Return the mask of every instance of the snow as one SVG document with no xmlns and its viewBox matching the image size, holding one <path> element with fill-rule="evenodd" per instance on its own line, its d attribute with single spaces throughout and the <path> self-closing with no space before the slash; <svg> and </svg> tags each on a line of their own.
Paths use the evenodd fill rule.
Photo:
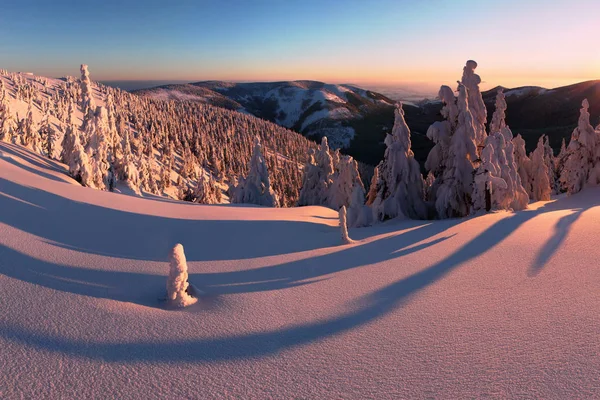
<svg viewBox="0 0 600 400">
<path fill-rule="evenodd" d="M 600 298 L 597 287 L 600 279 L 598 232 L 600 188 L 588 188 L 577 194 L 531 204 L 528 210 L 515 213 L 497 212 L 473 218 L 432 221 L 392 221 L 368 228 L 349 229 L 355 243 L 341 246 L 337 212 L 321 207 L 282 209 L 191 204 L 84 189 L 63 174 L 67 167 L 17 146 L 0 143 L 0 378 L 0 398 L 426 398 L 596 398 L 600 384 Z M 181 310 L 167 309 L 159 299 L 164 295 L 170 251 L 177 242 L 185 246 L 190 282 L 202 291 L 197 303 Z"/>
<path fill-rule="evenodd" d="M 342 106 L 338 108 L 331 109 L 323 109 L 315 112 L 309 115 L 303 122 L 301 128 L 301 132 L 310 125 L 315 122 L 328 118 L 335 120 L 351 119 L 352 115 L 350 111 Z"/>
</svg>

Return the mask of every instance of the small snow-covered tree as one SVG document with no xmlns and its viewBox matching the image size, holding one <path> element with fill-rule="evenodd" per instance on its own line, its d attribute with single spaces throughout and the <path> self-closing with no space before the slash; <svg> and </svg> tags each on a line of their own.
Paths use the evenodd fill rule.
<svg viewBox="0 0 600 400">
<path fill-rule="evenodd" d="M 512 139 L 512 143 L 514 148 L 514 159 L 518 174 L 519 175 L 523 186 L 527 193 L 529 198 L 533 200 L 532 184 L 531 186 L 532 178 L 532 172 L 531 161 L 526 152 L 524 139 L 523 139 L 520 134 Z"/>
<path fill-rule="evenodd" d="M 73 154 L 76 137 L 79 133 L 74 123 L 73 116 L 73 103 L 69 101 L 69 106 L 66 121 L 66 126 L 65 130 L 61 144 L 61 153 L 60 157 L 62 162 L 68 165 L 72 164 L 71 163 L 71 159 Z"/>
<path fill-rule="evenodd" d="M 332 183 L 332 176 L 334 171 L 333 164 L 333 160 L 329 150 L 327 138 L 323 136 L 321 144 L 318 148 L 317 152 L 313 154 L 309 154 L 309 159 L 304 168 L 302 187 L 299 194 L 298 206 L 315 205 L 321 205 L 328 206 L 328 202 L 329 189 Z"/>
<path fill-rule="evenodd" d="M 360 185 L 355 185 L 352 194 L 349 207 L 347 211 L 348 222 L 348 226 L 355 227 L 364 227 L 372 224 L 372 213 L 371 208 L 367 205 L 365 203 L 364 189 Z"/>
<path fill-rule="evenodd" d="M 572 133 L 571 140 L 567 148 L 567 155 L 561 175 L 560 179 L 562 186 L 566 189 L 569 194 L 578 193 L 588 183 L 594 185 L 600 183 L 600 168 L 596 168 L 600 162 L 600 158 L 597 152 L 599 147 L 598 142 L 598 135 L 590 123 L 589 104 L 588 99 L 583 99 L 578 125 Z"/>
<path fill-rule="evenodd" d="M 258 135 L 255 139 L 253 154 L 250 163 L 249 173 L 247 177 L 241 180 L 235 189 L 233 195 L 232 202 L 237 203 L 247 203 L 261 205 L 271 207 L 279 207 L 279 199 L 271 187 L 269 174 L 265 160 L 262 153 L 262 146 Z"/>
<path fill-rule="evenodd" d="M 456 129 L 459 111 L 456 103 L 456 99 L 451 88 L 444 85 L 440 89 L 438 94 L 443 104 L 444 104 L 440 112 L 444 119 L 443 121 L 436 121 L 427 129 L 427 137 L 435 143 L 434 147 L 429 151 L 425 164 L 425 168 L 436 178 L 429 184 L 428 201 L 435 203 L 437 196 L 437 191 L 443 180 L 443 175 L 448 163 L 450 144 L 451 137 Z"/>
<path fill-rule="evenodd" d="M 83 186 L 94 187 L 93 176 L 93 171 L 88 158 L 87 154 L 79 141 L 79 137 L 75 135 L 75 139 L 73 145 L 73 150 L 70 157 L 69 171 L 71 176 L 81 183 Z"/>
<path fill-rule="evenodd" d="M 468 97 L 467 98 L 468 106 L 473 118 L 473 126 L 475 130 L 476 142 L 479 155 L 485 144 L 485 140 L 487 136 L 485 128 L 487 117 L 487 110 L 480 91 L 479 86 L 481 79 L 479 75 L 474 72 L 477 67 L 477 63 L 472 60 L 468 60 L 463 70 L 462 83 L 466 88 Z"/>
<path fill-rule="evenodd" d="M 508 187 L 506 181 L 500 177 L 501 173 L 501 169 L 494 155 L 494 148 L 491 142 L 484 147 L 481 153 L 481 162 L 475 173 L 472 198 L 473 204 L 473 211 L 477 212 L 483 210 L 489 211 L 487 198 L 489 198 L 489 205 L 490 209 L 499 209 L 506 208 L 505 203 L 505 195 Z"/>
<path fill-rule="evenodd" d="M 544 158 L 545 149 L 544 148 L 543 136 L 539 138 L 538 144 L 531 157 L 531 176 L 532 198 L 536 201 L 546 201 L 550 200 L 551 191 L 550 182 L 548 178 L 548 170 Z"/>
<path fill-rule="evenodd" d="M 9 99 L 8 95 L 3 86 L 0 90 L 0 140 L 4 141 L 9 142 L 13 141 L 16 133 L 17 126 L 13 116 L 11 112 Z M 3 83 L 3 79 L 0 79 L 0 82 Z"/>
<path fill-rule="evenodd" d="M 97 107 L 92 123 L 94 127 L 92 135 L 89 139 L 87 151 L 90 158 L 93 174 L 93 187 L 100 189 L 108 189 L 108 171 L 110 167 L 111 161 L 109 153 L 110 151 L 110 144 L 108 141 L 108 121 L 105 107 Z"/>
<path fill-rule="evenodd" d="M 414 154 L 411 149 L 410 131 L 405 121 L 402 106 L 400 103 L 395 110 L 395 120 L 391 135 L 387 135 L 385 140 L 386 148 L 384 159 L 379 166 L 379 179 L 377 196 L 372 205 L 374 220 L 381 220 L 398 217 L 421 219 L 427 218 L 427 209 L 424 198 L 423 180 L 418 162 L 414 159 Z"/>
<path fill-rule="evenodd" d="M 368 192 L 366 201 L 366 205 L 371 205 L 375 200 L 377 196 L 377 186 L 379 179 L 379 166 L 375 167 L 373 177 L 372 177 Z"/>
<path fill-rule="evenodd" d="M 201 173 L 198 178 L 193 200 L 194 202 L 202 204 L 220 204 L 222 200 L 222 196 L 221 189 L 216 186 L 216 183 L 211 175 L 207 177 L 204 173 Z"/>
<path fill-rule="evenodd" d="M 166 285 L 167 291 L 167 302 L 169 306 L 177 308 L 182 308 L 193 304 L 197 302 L 197 298 L 193 297 L 194 293 L 193 286 L 190 285 L 188 281 L 188 268 L 183 246 L 180 244 L 176 244 L 172 250 L 170 256 L 170 267 Z"/>
<path fill-rule="evenodd" d="M 349 236 L 347 226 L 347 217 L 346 208 L 347 207 L 343 206 L 339 209 L 339 221 L 341 232 L 342 244 L 349 244 L 354 242 L 349 238 Z"/>
<path fill-rule="evenodd" d="M 337 150 L 337 158 L 336 172 L 329 190 L 328 198 L 329 202 L 329 207 L 336 210 L 343 206 L 349 207 L 355 188 L 359 186 L 358 190 L 362 190 L 364 198 L 364 188 L 358 169 L 358 165 L 352 157 L 346 155 L 340 156 Z"/>
<path fill-rule="evenodd" d="M 490 134 L 485 142 L 491 143 L 494 149 L 494 158 L 500 170 L 500 177 L 505 181 L 507 186 L 506 190 L 500 188 L 497 192 L 501 195 L 497 207 L 504 209 L 521 210 L 526 208 L 529 201 L 529 197 L 527 192 L 523 186 L 514 157 L 514 146 L 512 142 L 513 135 L 510 129 L 505 122 L 505 112 L 507 107 L 503 91 L 499 90 L 496 99 L 496 109 L 492 117 L 490 128 Z"/>
</svg>

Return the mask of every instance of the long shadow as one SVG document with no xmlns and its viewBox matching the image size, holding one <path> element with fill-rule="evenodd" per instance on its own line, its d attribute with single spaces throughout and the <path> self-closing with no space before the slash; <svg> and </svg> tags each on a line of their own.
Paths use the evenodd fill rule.
<svg viewBox="0 0 600 400">
<path fill-rule="evenodd" d="M 253 258 L 292 253 L 339 245 L 339 229 L 312 222 L 280 221 L 198 220 L 177 219 L 127 212 L 71 200 L 67 198 L 41 190 L 20 185 L 0 177 L 0 194 L 0 208 L 0 222 L 43 238 L 55 245 L 88 253 L 139 260 L 165 261 L 170 249 L 176 243 L 184 243 L 188 261 L 228 260 Z"/>
<path fill-rule="evenodd" d="M 140 341 L 112 343 L 70 340 L 53 335 L 37 333 L 16 326 L 0 325 L 0 335 L 9 340 L 47 350 L 80 357 L 103 360 L 109 362 L 210 362 L 261 357 L 277 353 L 283 350 L 307 344 L 328 338 L 370 323 L 388 314 L 403 304 L 420 291 L 435 283 L 465 262 L 484 253 L 499 243 L 525 221 L 531 218 L 527 213 L 517 213 L 496 223 L 457 251 L 439 262 L 423 270 L 389 285 L 361 299 L 358 309 L 327 320 L 318 321 L 293 327 L 266 332 L 238 335 L 215 339 L 192 339 L 184 341 L 172 341 L 161 343 Z M 343 251 L 336 253 L 339 262 L 347 263 L 356 255 Z M 368 250 L 382 250 L 374 248 Z"/>
<path fill-rule="evenodd" d="M 47 179 L 62 183 L 67 183 L 68 181 L 66 178 L 69 176 L 63 171 L 59 171 L 60 173 L 65 175 L 65 179 L 48 173 L 44 171 L 41 171 L 19 162 L 11 157 L 3 157 L 2 160 L 13 165 L 36 175 L 41 176 Z"/>
<path fill-rule="evenodd" d="M 33 332 L 18 326 L 0 325 L 0 335 L 9 340 L 51 351 L 110 362 L 208 362 L 263 357 L 280 351 L 326 339 L 373 322 L 405 305 L 415 295 L 439 281 L 465 263 L 482 255 L 503 241 L 520 226 L 541 213 L 561 208 L 560 200 L 538 210 L 518 212 L 499 220 L 466 244 L 437 263 L 359 299 L 355 307 L 335 317 L 277 330 L 257 333 L 235 335 L 216 339 L 193 339 L 182 341 L 150 342 L 138 341 L 113 343 L 71 340 L 49 334 Z M 202 285 L 214 294 L 223 294 L 244 291 L 281 289 L 329 274 L 396 258 L 434 245 L 448 238 L 444 237 L 413 245 L 441 233 L 463 221 L 447 220 L 430 223 L 416 223 L 413 230 L 354 246 L 343 247 L 337 252 L 298 261 L 244 271 L 191 275 L 190 280 L 197 285 Z M 5 248 L 0 265 L 4 274 L 35 283 L 73 292 L 67 285 L 70 279 L 86 281 L 85 292 L 99 294 L 103 290 L 110 290 L 93 283 L 111 287 L 115 281 L 139 280 L 153 289 L 159 278 L 152 276 L 125 275 L 109 271 L 78 271 L 73 275 L 70 267 L 31 263 L 27 255 L 25 259 Z M 106 292 L 109 298 L 144 303 L 147 295 L 144 288 L 138 299 L 117 293 Z M 40 200 L 48 208 L 54 208 L 52 201 L 65 202 L 51 198 Z M 111 216 L 111 222 L 115 217 L 132 218 L 122 212 Z M 94 206 L 86 205 L 85 210 L 94 214 Z M 22 272 L 23 265 L 30 265 L 30 271 Z M 155 224 L 161 225 L 161 221 L 148 217 Z M 8 265 L 13 258 L 18 261 L 13 265 Z M 309 238 L 304 231 L 300 237 Z M 4 188 L 4 182 L 0 181 L 0 189 Z M 338 230 L 334 228 L 336 241 Z M 0 218 L 7 218 L 2 212 Z M 26 207 L 28 211 L 36 207 Z M 256 221 L 249 225 L 255 227 Z"/>
<path fill-rule="evenodd" d="M 561 217 L 555 225 L 553 235 L 543 246 L 538 253 L 534 262 L 530 267 L 528 271 L 528 276 L 532 277 L 538 275 L 566 238 L 573 224 L 580 218 L 582 214 L 587 208 L 579 208 L 571 214 Z"/>
<path fill-rule="evenodd" d="M 47 169 L 64 174 L 68 174 L 64 166 L 55 161 L 50 159 L 26 150 L 20 146 L 4 142 L 0 142 L 0 151 L 4 152 L 13 156 L 21 158 L 38 167 L 43 169 Z M 37 173 L 42 172 L 38 170 L 33 170 Z M 22 166 L 22 163 L 17 165 Z"/>
</svg>

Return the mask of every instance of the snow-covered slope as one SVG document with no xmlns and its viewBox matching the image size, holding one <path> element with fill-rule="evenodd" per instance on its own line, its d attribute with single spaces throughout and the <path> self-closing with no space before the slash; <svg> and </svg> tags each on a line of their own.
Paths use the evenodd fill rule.
<svg viewBox="0 0 600 400">
<path fill-rule="evenodd" d="M 333 148 L 348 148 L 352 140 L 357 133 L 354 122 L 370 115 L 379 113 L 383 109 L 391 113 L 394 102 L 383 95 L 350 85 L 337 85 L 311 81 L 272 82 L 266 83 L 240 83 L 213 81 L 208 81 L 181 85 L 171 85 L 136 91 L 135 93 L 157 99 L 188 100 L 202 102 L 233 109 L 240 109 L 237 105 L 252 114 L 309 136 L 314 136 L 318 139 L 323 136 L 327 136 Z"/>
<path fill-rule="evenodd" d="M 349 398 L 595 398 L 600 387 L 600 320 L 598 224 L 600 217 L 600 191 L 594 189 L 546 203 L 535 203 L 526 211 L 515 213 L 502 212 L 463 220 L 389 222 L 378 227 L 349 230 L 355 244 L 341 246 L 336 212 L 318 206 L 292 209 L 197 205 L 97 191 L 79 186 L 63 174 L 64 167 L 20 147 L 0 143 L 0 398 L 29 398 Z M 166 310 L 158 298 L 164 296 L 170 248 L 182 242 L 188 259 L 190 282 L 204 292 L 198 303 L 181 311 Z"/>
</svg>

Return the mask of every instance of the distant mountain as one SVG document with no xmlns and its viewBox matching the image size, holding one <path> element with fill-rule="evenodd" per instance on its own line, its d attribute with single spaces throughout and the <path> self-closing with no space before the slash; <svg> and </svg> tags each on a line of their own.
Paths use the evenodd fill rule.
<svg viewBox="0 0 600 400">
<path fill-rule="evenodd" d="M 382 113 L 392 117 L 395 102 L 381 94 L 349 85 L 336 85 L 313 81 L 300 81 L 257 83 L 239 83 L 215 81 L 206 81 L 180 85 L 169 85 L 137 91 L 134 93 L 154 98 L 197 101 L 235 110 L 246 112 L 301 133 L 317 140 L 326 135 L 333 148 L 348 148 L 354 138 L 366 134 L 363 119 L 369 119 Z"/>
<path fill-rule="evenodd" d="M 333 147 L 340 147 L 358 160 L 375 166 L 383 157 L 385 146 L 383 142 L 386 134 L 391 131 L 394 119 L 393 113 L 395 101 L 382 94 L 350 85 L 335 85 L 312 81 L 303 81 L 260 83 L 238 83 L 214 81 L 208 81 L 179 85 L 168 85 L 133 92 L 141 95 L 159 99 L 186 100 L 202 102 L 233 110 L 249 113 L 291 129 L 317 140 L 326 135 Z M 589 99 L 592 124 L 598 124 L 600 116 L 600 80 L 585 82 L 553 89 L 529 86 L 510 89 L 504 88 L 507 104 L 507 122 L 514 134 L 521 134 L 525 140 L 528 151 L 533 151 L 540 135 L 547 134 L 554 149 L 558 152 L 562 138 L 569 139 L 578 119 L 581 102 L 585 97 Z M 409 102 L 404 103 L 405 118 L 412 132 L 412 144 L 416 159 L 423 165 L 433 144 L 425 135 L 429 126 L 434 122 L 442 119 L 440 114 L 441 104 L 438 100 L 428 100 L 415 103 Z M 495 97 L 499 87 L 482 92 L 490 120 L 495 108 Z"/>
<path fill-rule="evenodd" d="M 546 89 L 538 87 L 522 87 L 511 89 L 504 89 L 507 103 L 507 122 L 514 134 L 520 133 L 525 140 L 529 151 L 534 149 L 538 138 L 543 134 L 548 134 L 551 146 L 557 151 L 560 147 L 561 141 L 564 137 L 568 143 L 572 132 L 577 124 L 582 100 L 587 98 L 590 104 L 591 123 L 595 126 L 600 122 L 600 80 L 583 82 L 553 89 Z M 500 86 L 482 93 L 488 110 L 488 118 L 490 121 L 494 108 L 495 97 Z"/>
</svg>

